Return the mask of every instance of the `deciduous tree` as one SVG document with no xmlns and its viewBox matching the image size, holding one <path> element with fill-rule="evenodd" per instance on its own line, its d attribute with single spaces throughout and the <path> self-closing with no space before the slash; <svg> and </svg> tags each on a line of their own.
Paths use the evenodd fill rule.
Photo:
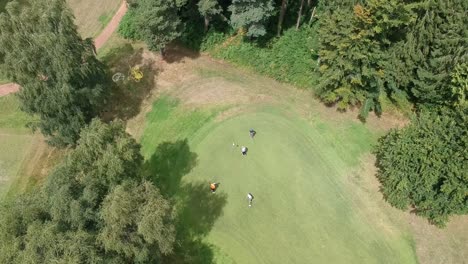
<svg viewBox="0 0 468 264">
<path fill-rule="evenodd" d="M 151 183 L 145 182 L 137 186 L 136 184 L 126 184 L 117 186 L 106 198 L 102 205 L 101 216 L 104 226 L 99 235 L 99 239 L 107 250 L 118 252 L 123 255 L 130 261 L 137 263 L 152 263 L 158 260 L 161 254 L 168 254 L 172 252 L 173 246 L 175 239 L 175 230 L 173 224 L 173 216 L 172 209 L 168 201 L 164 199 L 157 189 Z"/>
<path fill-rule="evenodd" d="M 22 110 L 39 117 L 40 121 L 32 125 L 39 128 L 43 134 L 49 137 L 49 142 L 56 145 L 66 145 L 75 143 L 82 127 L 96 115 L 97 109 L 102 102 L 105 89 L 105 74 L 104 66 L 95 57 L 92 41 L 82 39 L 78 33 L 73 21 L 73 17 L 64 0 L 53 0 L 49 1 L 33 0 L 27 5 L 20 6 L 18 2 L 8 3 L 7 12 L 0 14 L 0 62 L 2 69 L 10 79 L 21 85 L 19 95 Z"/>
<path fill-rule="evenodd" d="M 214 15 L 218 15 L 222 12 L 222 8 L 220 6 L 218 2 L 218 0 L 200 0 L 197 5 L 198 5 L 198 9 L 200 13 L 204 18 L 204 29 L 206 33 L 208 30 L 210 21 Z"/>
</svg>

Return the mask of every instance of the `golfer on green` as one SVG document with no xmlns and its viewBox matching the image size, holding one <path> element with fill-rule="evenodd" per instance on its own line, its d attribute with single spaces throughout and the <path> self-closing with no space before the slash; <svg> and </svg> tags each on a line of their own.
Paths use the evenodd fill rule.
<svg viewBox="0 0 468 264">
<path fill-rule="evenodd" d="M 249 207 L 253 206 L 252 205 L 252 202 L 254 198 L 254 197 L 250 192 L 249 194 L 248 192 L 247 197 L 249 203 Z"/>
</svg>

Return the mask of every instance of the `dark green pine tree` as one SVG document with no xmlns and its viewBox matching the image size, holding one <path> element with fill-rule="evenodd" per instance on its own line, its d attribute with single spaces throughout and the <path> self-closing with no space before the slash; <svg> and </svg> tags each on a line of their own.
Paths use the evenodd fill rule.
<svg viewBox="0 0 468 264">
<path fill-rule="evenodd" d="M 7 76 L 22 87 L 18 95 L 20 99 L 22 110 L 39 117 L 40 121 L 32 126 L 39 128 L 43 134 L 49 137 L 49 142 L 55 145 L 63 145 L 74 144 L 78 137 L 81 128 L 95 116 L 98 106 L 102 103 L 106 80 L 104 66 L 96 58 L 92 41 L 82 39 L 78 34 L 71 11 L 67 8 L 64 0 L 53 0 L 49 1 L 33 0 L 27 5 L 20 6 L 16 1 L 8 4 L 6 13 L 0 15 L 0 63 Z"/>
<path fill-rule="evenodd" d="M 416 102 L 427 105 L 439 105 L 446 104 L 452 95 L 451 80 L 451 75 L 456 65 L 462 64 L 468 62 L 468 18 L 465 11 L 468 10 L 468 2 L 463 0 L 454 0 L 440 1 L 428 0 L 425 8 L 421 10 L 416 24 L 409 33 L 407 40 L 402 50 L 404 60 L 413 77 L 410 86 L 409 93 L 413 95 Z"/>
<path fill-rule="evenodd" d="M 377 164 L 379 168 L 378 177 L 382 185 L 381 189 L 388 202 L 398 208 L 405 210 L 409 207 L 413 208 L 416 213 L 427 218 L 436 225 L 443 226 L 448 220 L 451 215 L 468 213 L 468 156 L 466 151 L 468 146 L 467 114 L 466 110 L 444 110 L 430 112 L 424 111 L 408 126 L 401 130 L 393 130 L 380 140 L 377 150 Z"/>
<path fill-rule="evenodd" d="M 269 18 L 274 14 L 273 0 L 233 0 L 231 5 L 229 6 L 229 10 L 232 14 L 230 19 L 232 26 L 236 29 L 242 28 L 246 30 L 246 35 L 250 37 L 255 37 L 262 36 L 266 34 L 265 24 Z"/>
<path fill-rule="evenodd" d="M 137 2 L 134 14 L 136 16 L 135 21 L 135 26 L 139 29 L 140 33 L 139 34 L 146 43 L 150 50 L 159 50 L 163 56 L 164 55 L 164 51 L 167 44 L 179 37 L 181 34 L 181 21 L 178 15 L 178 3 L 173 0 L 141 0 Z"/>
<path fill-rule="evenodd" d="M 400 65 L 393 59 L 394 43 L 400 43 L 402 33 L 401 29 L 413 22 L 413 12 L 409 6 L 397 1 L 371 0 L 365 5 L 357 4 L 352 7 L 347 4 L 335 10 L 326 6 L 321 7 L 324 13 L 320 18 L 319 37 L 319 69 L 321 74 L 317 88 L 317 93 L 324 102 L 331 104 L 337 103 L 338 109 L 343 111 L 352 106 L 361 106 L 360 118 L 366 119 L 369 111 L 381 112 L 380 99 L 383 93 L 396 90 L 394 86 L 399 82 L 398 75 L 404 67 Z"/>
</svg>

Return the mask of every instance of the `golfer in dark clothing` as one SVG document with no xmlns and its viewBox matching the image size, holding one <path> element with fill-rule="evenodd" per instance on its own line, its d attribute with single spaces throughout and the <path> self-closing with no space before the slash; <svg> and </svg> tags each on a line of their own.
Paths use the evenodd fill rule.
<svg viewBox="0 0 468 264">
<path fill-rule="evenodd" d="M 251 139 L 252 138 L 253 139 L 256 134 L 256 131 L 254 129 L 250 129 L 249 131 Z"/>
</svg>

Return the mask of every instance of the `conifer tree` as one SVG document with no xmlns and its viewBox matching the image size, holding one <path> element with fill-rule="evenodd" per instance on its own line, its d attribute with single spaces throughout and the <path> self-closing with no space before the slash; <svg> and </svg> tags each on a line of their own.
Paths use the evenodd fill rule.
<svg viewBox="0 0 468 264">
<path fill-rule="evenodd" d="M 436 225 L 443 226 L 453 214 L 468 214 L 468 157 L 466 151 L 468 144 L 467 115 L 466 111 L 443 109 L 439 111 L 424 111 L 407 127 L 401 130 L 394 130 L 380 139 L 377 151 L 377 163 L 379 168 L 378 177 L 382 185 L 381 189 L 388 202 L 399 209 L 406 209 L 411 206 L 417 214 L 427 218 Z"/>
<path fill-rule="evenodd" d="M 416 24 L 410 31 L 402 51 L 404 61 L 408 70 L 412 74 L 412 79 L 410 84 L 408 93 L 414 96 L 416 103 L 427 105 L 444 105 L 451 98 L 452 89 L 450 85 L 451 75 L 456 65 L 468 62 L 468 31 L 466 30 L 468 23 L 468 18 L 465 11 L 468 10 L 468 2 L 461 0 L 438 1 L 428 0 L 426 5 L 421 10 Z"/>
<path fill-rule="evenodd" d="M 139 34 L 147 44 L 150 50 L 159 50 L 163 56 L 166 45 L 177 38 L 181 35 L 181 21 L 178 15 L 178 6 L 175 0 L 139 0 L 135 9 L 134 16 L 135 14 L 135 26 L 140 32 Z"/>
<path fill-rule="evenodd" d="M 393 41 L 398 43 L 400 30 L 414 21 L 412 10 L 406 5 L 399 1 L 369 0 L 367 5 L 358 4 L 351 7 L 343 7 L 336 10 L 324 8 L 326 13 L 320 23 L 319 34 L 320 50 L 319 50 L 321 74 L 317 91 L 322 100 L 330 104 L 337 103 L 338 109 L 344 111 L 350 106 L 361 106 L 361 116 L 364 120 L 371 109 L 380 114 L 380 95 L 388 90 L 389 83 L 394 83 L 394 75 L 398 68 L 394 69 L 395 63 L 390 55 L 393 50 Z"/>
<path fill-rule="evenodd" d="M 22 110 L 40 117 L 39 123 L 33 125 L 41 130 L 43 134 L 49 137 L 49 142 L 55 145 L 63 145 L 74 144 L 82 127 L 96 114 L 97 108 L 102 102 L 105 89 L 105 72 L 104 67 L 95 57 L 92 41 L 82 39 L 79 35 L 73 21 L 73 17 L 64 0 L 53 0 L 49 1 L 31 0 L 28 5 L 21 6 L 17 1 L 7 4 L 7 12 L 0 14 L 0 62 L 2 69 L 11 80 L 19 84 L 22 88 L 19 93 Z"/>
</svg>

